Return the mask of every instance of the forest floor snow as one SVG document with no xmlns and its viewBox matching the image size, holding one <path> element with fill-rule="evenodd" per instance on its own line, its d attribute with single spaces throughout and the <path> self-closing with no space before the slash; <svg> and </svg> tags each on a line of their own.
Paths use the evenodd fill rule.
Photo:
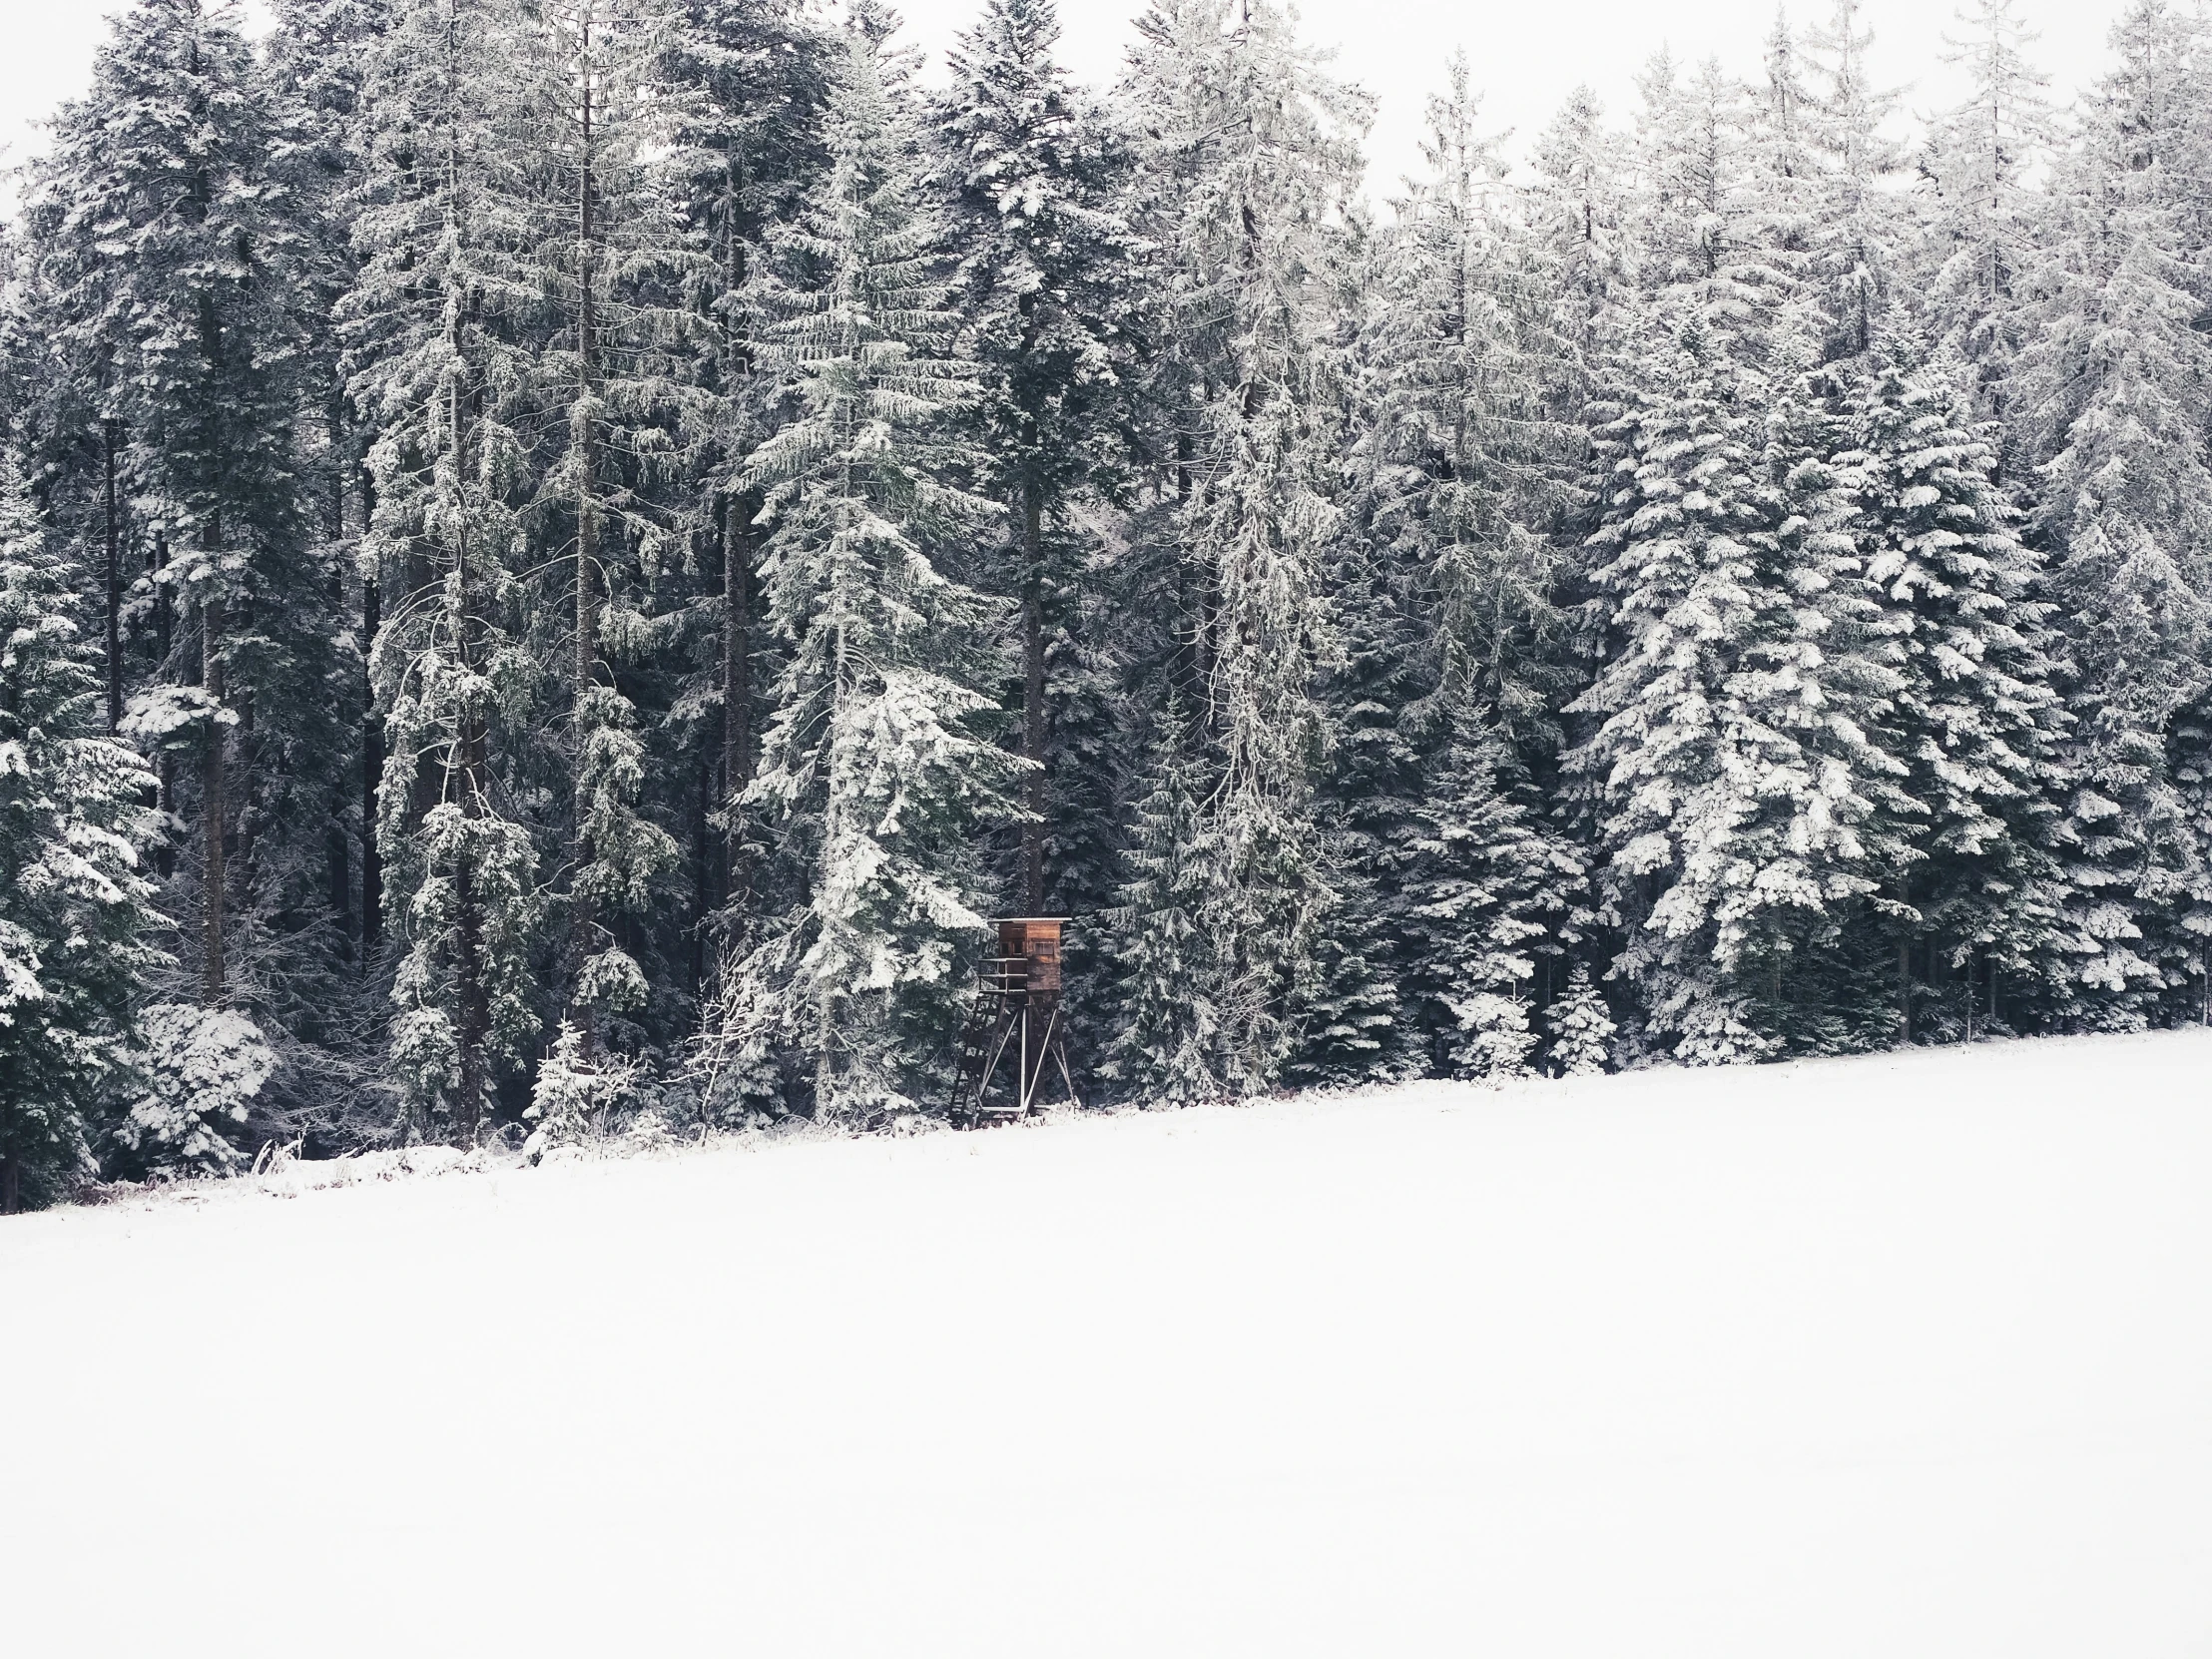
<svg viewBox="0 0 2212 1659">
<path fill-rule="evenodd" d="M 1605 1659 L 2017 1659 L 2212 1655 L 2212 1032 L 2010 1043 L 1728 1072 L 1667 1071 L 1493 1090 L 1434 1084 L 1222 1109 L 1101 1116 L 972 1134 L 741 1145 L 624 1161 L 422 1174 L 273 1198 L 250 1183 L 0 1222 L 0 1628 L 11 1654 L 924 1656 L 1601 1656 Z"/>
</svg>

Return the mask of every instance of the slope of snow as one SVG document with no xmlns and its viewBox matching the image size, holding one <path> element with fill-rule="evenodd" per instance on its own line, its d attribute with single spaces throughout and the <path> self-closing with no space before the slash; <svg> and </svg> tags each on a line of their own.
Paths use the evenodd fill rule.
<svg viewBox="0 0 2212 1659">
<path fill-rule="evenodd" d="M 2029 1659 L 2212 1653 L 2212 1035 L 2037 1042 L 1723 1073 L 1662 1072 L 1494 1092 L 1443 1086 L 913 1139 L 800 1143 L 498 1173 L 450 1173 L 274 1198 L 236 1191 L 1 1222 L 0 1622 L 10 1653 L 181 1654 L 1330 1655 Z"/>
</svg>

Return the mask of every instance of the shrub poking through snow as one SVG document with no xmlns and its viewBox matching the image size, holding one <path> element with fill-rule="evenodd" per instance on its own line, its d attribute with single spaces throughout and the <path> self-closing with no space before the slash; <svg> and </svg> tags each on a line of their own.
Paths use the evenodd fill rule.
<svg viewBox="0 0 2212 1659">
<path fill-rule="evenodd" d="M 603 1055 L 588 1059 L 584 1056 L 582 1034 L 572 1022 L 563 1021 L 553 1052 L 541 1067 L 525 1117 L 536 1125 L 524 1145 L 524 1158 L 535 1166 L 559 1148 L 580 1146 L 605 1136 L 611 1114 L 635 1093 L 643 1070 L 636 1062 Z"/>
<path fill-rule="evenodd" d="M 248 1017 L 230 1010 L 171 1003 L 149 1008 L 141 1021 L 147 1085 L 118 1129 L 118 1138 L 156 1177 L 233 1173 L 245 1160 L 232 1138 L 276 1068 L 276 1058 L 259 1028 Z"/>
</svg>

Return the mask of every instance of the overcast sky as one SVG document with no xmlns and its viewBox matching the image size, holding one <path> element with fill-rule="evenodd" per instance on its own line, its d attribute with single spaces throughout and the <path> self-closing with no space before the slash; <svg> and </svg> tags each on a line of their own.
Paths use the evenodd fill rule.
<svg viewBox="0 0 2212 1659">
<path fill-rule="evenodd" d="M 1686 60 L 1717 52 L 1733 70 L 1751 73 L 1776 0 L 1308 0 L 1300 9 L 1307 39 L 1339 49 L 1339 71 L 1380 97 L 1382 110 L 1371 140 L 1371 190 L 1382 197 L 1418 162 L 1415 144 L 1423 101 L 1441 84 L 1443 63 L 1455 46 L 1466 50 L 1493 126 L 1533 136 L 1577 81 L 1588 81 L 1618 118 L 1632 107 L 1632 73 L 1662 43 Z M 82 92 L 107 13 L 120 8 L 103 0 L 0 0 L 7 17 L 7 51 L 0 55 L 0 145 L 18 162 L 41 142 L 34 125 L 61 99 Z M 1957 81 L 1939 62 L 1942 33 L 1953 28 L 1949 0 L 1868 0 L 1864 12 L 1878 35 L 1873 65 L 1880 80 L 1904 89 L 1910 109 L 1928 112 L 1956 99 Z M 2035 52 L 2061 102 L 2108 61 L 2103 39 L 2120 0 L 2023 0 L 2022 11 L 2043 34 Z M 1143 0 L 1061 0 L 1065 61 L 1086 81 L 1113 79 Z M 935 57 L 977 10 L 977 0 L 906 0 L 907 37 Z M 1807 22 L 1826 20 L 1829 0 L 1795 0 L 1789 14 Z"/>
</svg>

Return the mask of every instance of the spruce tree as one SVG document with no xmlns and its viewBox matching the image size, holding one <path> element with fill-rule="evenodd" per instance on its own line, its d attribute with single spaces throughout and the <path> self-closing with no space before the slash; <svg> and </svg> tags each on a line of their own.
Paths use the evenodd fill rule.
<svg viewBox="0 0 2212 1659">
<path fill-rule="evenodd" d="M 821 115 L 838 42 L 798 0 L 684 0 L 668 33 L 656 75 L 672 105 L 664 179 L 677 203 L 693 260 L 686 285 L 713 335 L 693 345 L 686 445 L 692 488 L 677 495 L 675 516 L 696 547 L 694 596 L 662 628 L 689 647 L 677 654 L 685 676 L 666 718 L 683 748 L 687 723 L 700 726 L 699 838 L 693 932 L 698 989 L 705 990 L 721 950 L 745 936 L 755 915 L 754 879 L 765 849 L 739 801 L 758 760 L 759 694 L 772 669 L 773 646 L 760 614 L 758 494 L 740 487 L 745 461 L 778 420 L 775 377 L 756 372 L 770 245 L 801 211 L 801 195 L 823 173 Z"/>
<path fill-rule="evenodd" d="M 1301 1006 L 1313 995 L 1316 933 L 1335 901 L 1314 789 L 1329 735 L 1316 677 L 1337 654 L 1324 583 L 1328 553 L 1339 519 L 1333 471 L 1336 223 L 1353 184 L 1369 103 L 1328 76 L 1321 58 L 1296 40 L 1292 17 L 1260 1 L 1164 0 L 1142 17 L 1125 92 L 1147 133 L 1144 233 L 1175 254 L 1166 274 L 1171 343 L 1160 388 L 1188 484 L 1174 513 L 1185 584 L 1182 630 L 1210 774 L 1205 811 L 1222 886 L 1210 901 L 1205 926 L 1222 943 L 1209 993 L 1220 1016 L 1222 1086 L 1241 1091 L 1269 1086 L 1294 1051 Z"/>
<path fill-rule="evenodd" d="M 1621 140 L 1605 124 L 1603 106 L 1585 84 L 1576 88 L 1532 147 L 1530 159 L 1535 175 L 1528 198 L 1531 229 L 1548 250 L 1557 274 L 1561 331 L 1593 366 L 1610 341 L 1611 330 L 1620 320 L 1618 305 L 1629 288 L 1634 251 L 1624 225 L 1627 193 Z"/>
<path fill-rule="evenodd" d="M 1897 864 L 1888 883 L 1887 929 L 1895 939 L 1897 1025 L 1906 1041 L 1936 1025 L 1956 1036 L 1970 1033 L 1999 974 L 2019 983 L 2049 957 L 2063 889 L 2052 847 L 2051 769 L 2063 732 L 2046 604 L 2039 598 L 2042 563 L 2016 536 L 2013 512 L 1998 485 L 1995 433 L 1971 420 L 1957 357 L 1946 353 L 1922 366 L 1893 345 L 1852 398 L 1839 466 L 1852 507 L 1848 527 L 1864 560 L 1859 577 L 1880 612 L 1883 656 L 1899 680 L 1877 727 L 1886 750 L 1906 769 L 1901 788 L 1919 810 L 1909 830 L 1914 856 Z M 1923 979 L 1945 988 L 1930 1017 L 1915 1017 Z"/>
<path fill-rule="evenodd" d="M 964 319 L 963 343 L 978 363 L 980 390 L 972 415 L 985 468 L 977 483 L 1007 508 L 1010 537 L 1005 569 L 988 586 L 1017 600 L 1021 609 L 1021 751 L 1029 766 L 1016 902 L 1034 914 L 1048 904 L 1047 847 L 1061 834 L 1054 818 L 1053 695 L 1047 677 L 1052 644 L 1079 615 L 1071 606 L 1085 543 L 1071 520 L 1084 495 L 1119 471 L 1116 427 L 1127 355 L 1120 319 L 1128 301 L 1130 236 L 1113 200 L 1109 170 L 1119 158 L 1101 113 L 1082 100 L 1051 56 L 1060 31 L 1053 0 L 988 0 L 982 16 L 946 59 L 954 83 L 934 114 L 952 201 L 950 236 L 958 267 L 951 299 Z M 1080 658 L 1081 647 L 1069 636 L 1062 663 Z"/>
<path fill-rule="evenodd" d="M 1817 134 L 1824 167 L 1813 246 L 1813 280 L 1821 309 L 1829 320 L 1829 358 L 1865 357 L 1873 348 L 1896 287 L 1898 227 L 1883 182 L 1903 165 L 1898 147 L 1885 130 L 1898 96 L 1875 85 L 1868 63 L 1875 34 L 1861 26 L 1862 0 L 1835 0 L 1830 24 L 1813 32 L 1809 42 L 1823 75 Z"/>
<path fill-rule="evenodd" d="M 407 1127 L 473 1139 L 487 1116 L 502 1067 L 520 1063 L 539 1027 L 537 936 L 542 899 L 528 755 L 537 730 L 542 674 L 526 637 L 522 514 L 536 485 L 513 409 L 531 383 L 528 343 L 541 301 L 529 274 L 530 199 L 511 162 L 522 126 L 504 75 L 520 16 L 502 0 L 413 0 L 378 49 L 368 82 L 365 179 L 355 213 L 360 278 L 343 305 L 354 405 L 376 435 L 368 456 L 375 510 L 363 547 L 363 579 L 374 594 L 391 587 L 399 602 L 374 639 L 371 662 L 384 748 L 374 825 L 386 871 L 384 903 L 397 947 L 389 1069 Z"/>
<path fill-rule="evenodd" d="M 98 654 L 72 589 L 83 573 L 66 564 L 42 528 L 13 454 L 0 456 L 0 1215 L 48 1202 L 93 1167 L 94 1149 L 132 1076 L 133 998 L 158 958 L 147 937 L 158 920 L 138 853 L 150 828 L 139 800 L 151 777 L 137 753 L 106 735 Z"/>
<path fill-rule="evenodd" d="M 864 1123 L 928 1106 L 985 903 L 973 832 L 1002 812 L 1019 765 L 981 727 L 996 665 L 989 604 L 943 570 L 944 554 L 989 525 L 990 509 L 954 483 L 976 458 L 957 430 L 958 410 L 974 389 L 969 369 L 946 354 L 956 322 L 928 269 L 942 232 L 922 204 L 878 17 L 856 11 L 826 112 L 830 171 L 787 245 L 797 279 L 763 347 L 799 414 L 752 455 L 743 484 L 763 493 L 769 615 L 788 652 L 750 794 L 781 835 L 788 906 L 727 974 L 721 1044 L 743 1058 L 735 1078 L 757 1087 L 763 1056 L 780 1055 L 805 1069 L 786 1098 L 828 1122 Z"/>
<path fill-rule="evenodd" d="M 1999 412 L 1994 401 L 2022 337 L 2017 310 L 2022 275 L 2032 263 L 2038 202 L 2029 180 L 2030 168 L 2055 137 L 2055 119 L 2044 94 L 2049 81 L 2025 56 L 2035 36 L 2017 13 L 2018 0 L 1976 0 L 1961 12 L 1962 35 L 1948 41 L 1946 61 L 1963 67 L 1971 82 L 1968 98 L 1933 122 L 1921 168 L 1935 195 L 1936 223 L 1929 259 L 1935 270 L 1927 287 L 1936 331 L 1975 366 L 1977 407 L 1985 416 Z"/>
<path fill-rule="evenodd" d="M 1313 1037 L 1341 1042 L 1364 1020 L 1352 983 L 1378 977 L 1391 996 L 1366 995 L 1374 1061 L 1458 1071 L 1515 1070 L 1544 920 L 1562 921 L 1580 883 L 1580 859 L 1562 842 L 1543 837 L 1533 771 L 1557 752 L 1556 712 L 1571 674 L 1565 620 L 1554 602 L 1562 561 L 1551 534 L 1577 507 L 1582 434 L 1568 419 L 1584 380 L 1576 344 L 1555 325 L 1558 272 L 1544 248 L 1505 209 L 1502 160 L 1479 134 L 1466 64 L 1453 61 L 1445 97 L 1431 100 L 1426 155 L 1433 175 L 1411 190 L 1383 247 L 1382 278 L 1361 350 L 1366 382 L 1347 534 L 1356 545 L 1337 595 L 1351 673 L 1339 675 L 1338 748 L 1329 794 L 1353 836 L 1341 861 L 1355 938 L 1384 941 L 1380 964 L 1330 943 L 1328 986 L 1336 1017 Z"/>
<path fill-rule="evenodd" d="M 1607 1070 L 1611 1059 L 1610 1040 L 1617 1029 L 1603 995 L 1591 981 L 1586 966 L 1578 960 L 1572 967 L 1564 992 L 1546 1012 L 1545 1023 L 1551 1034 L 1549 1062 L 1561 1077 L 1597 1076 Z"/>
<path fill-rule="evenodd" d="M 148 718 L 188 751 L 164 769 L 166 805 L 196 832 L 161 855 L 165 908 L 194 920 L 183 962 L 204 1007 L 232 1006 L 268 1030 L 284 1062 L 269 1111 L 294 1126 L 319 1120 L 361 1081 L 333 1052 L 332 985 L 346 950 L 343 929 L 328 902 L 327 855 L 347 769 L 357 661 L 343 650 L 328 574 L 303 509 L 297 416 L 302 392 L 302 216 L 280 163 L 280 106 L 232 5 L 190 0 L 140 0 L 117 17 L 85 100 L 64 106 L 30 203 L 56 318 L 79 362 L 105 364 L 113 392 L 104 410 L 127 431 L 126 484 L 167 560 L 158 578 L 163 615 L 184 612 L 150 688 Z M 197 702 L 210 714 L 190 731 L 172 716 Z"/>
<path fill-rule="evenodd" d="M 2206 694 L 2212 535 L 2212 467 L 2206 452 L 2212 357 L 2197 322 L 2207 302 L 2195 182 L 2206 164 L 2199 96 L 2190 68 L 2204 53 L 2200 25 L 2152 0 L 2142 0 L 2113 29 L 2119 64 L 2088 100 L 2080 143 L 2055 169 L 2045 238 L 2031 276 L 2030 338 L 2019 353 L 2005 391 L 2023 456 L 2038 466 L 2035 532 L 2051 546 L 2049 589 L 2066 623 L 2070 733 L 2060 755 L 2061 835 L 2069 888 L 2057 949 L 2044 968 L 2052 1016 L 2072 1024 L 2131 1026 L 2159 1016 L 2168 994 L 2180 994 L 2201 947 L 2180 921 L 2197 910 L 2205 856 L 2170 773 L 2167 746 L 2177 720 Z"/>
<path fill-rule="evenodd" d="M 1188 722 L 1172 690 L 1159 724 L 1146 793 L 1139 803 L 1117 908 L 1112 912 L 1122 998 L 1118 1010 L 1118 1030 L 1103 1070 L 1119 1096 L 1144 1104 L 1190 1104 L 1222 1096 L 1219 1013 L 1212 1000 L 1218 943 L 1208 929 L 1208 909 L 1219 874 L 1211 865 L 1219 851 L 1209 838 Z"/>
<path fill-rule="evenodd" d="M 658 75 L 673 15 L 660 0 L 563 0 L 537 8 L 524 35 L 523 132 L 534 140 L 538 242 L 526 263 L 557 299 L 556 332 L 541 344 L 533 366 L 547 452 L 534 517 L 567 577 L 563 624 L 550 632 L 567 647 L 569 814 L 565 1003 L 588 1060 L 597 1053 L 607 1018 L 643 1009 L 653 989 L 635 953 L 661 885 L 680 859 L 679 844 L 645 800 L 649 737 L 617 656 L 647 628 L 653 575 L 677 559 L 673 514 L 662 499 L 685 469 L 674 449 L 690 387 L 684 360 L 695 315 L 682 301 L 684 283 L 704 263 L 687 244 L 661 164 L 672 133 Z"/>
<path fill-rule="evenodd" d="M 1703 1064 L 1761 1057 L 1785 1045 L 1825 1048 L 1868 1040 L 1847 1028 L 1855 1009 L 1834 1007 L 1799 980 L 1824 968 L 1820 951 L 1853 901 L 1873 892 L 1901 811 L 1890 761 L 1873 742 L 1870 718 L 1895 677 L 1874 659 L 1853 574 L 1852 543 L 1835 531 L 1834 481 L 1766 374 L 1724 355 L 1713 332 L 1693 319 L 1618 428 L 1621 484 L 1599 540 L 1614 556 L 1599 575 L 1619 645 L 1577 708 L 1602 722 L 1569 763 L 1603 785 L 1607 898 L 1630 936 L 1621 964 L 1643 994 L 1651 1029 L 1678 1058 Z"/>
</svg>

